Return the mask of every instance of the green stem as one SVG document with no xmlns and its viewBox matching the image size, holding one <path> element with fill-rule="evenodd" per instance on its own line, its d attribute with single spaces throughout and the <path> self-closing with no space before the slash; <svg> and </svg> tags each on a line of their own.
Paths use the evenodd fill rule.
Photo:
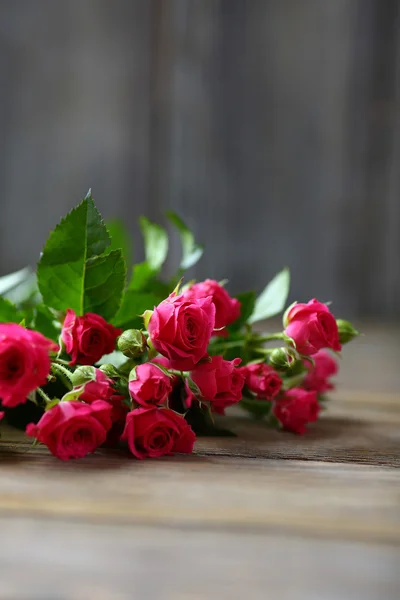
<svg viewBox="0 0 400 600">
<path fill-rule="evenodd" d="M 66 385 L 67 388 L 72 389 L 71 372 L 66 368 L 62 365 L 57 362 L 53 362 L 51 366 L 51 369 L 54 374 L 60 376 Z"/>
<path fill-rule="evenodd" d="M 46 404 L 51 402 L 51 400 L 49 396 L 44 392 L 42 388 L 38 387 L 36 391 L 38 392 L 38 393 L 46 403 Z"/>
<path fill-rule="evenodd" d="M 55 358 L 57 359 L 54 359 L 53 363 L 55 363 L 59 365 L 62 365 L 69 366 L 69 362 L 59 358 Z"/>
<path fill-rule="evenodd" d="M 252 348 L 252 352 L 259 353 L 259 354 L 268 355 L 272 353 L 275 349 L 276 348 L 265 348 L 260 347 L 256 348 Z"/>
<path fill-rule="evenodd" d="M 284 340 L 288 337 L 282 332 L 279 333 L 267 334 L 268 335 L 256 337 L 254 340 L 254 343 L 261 343 L 274 340 Z"/>
</svg>

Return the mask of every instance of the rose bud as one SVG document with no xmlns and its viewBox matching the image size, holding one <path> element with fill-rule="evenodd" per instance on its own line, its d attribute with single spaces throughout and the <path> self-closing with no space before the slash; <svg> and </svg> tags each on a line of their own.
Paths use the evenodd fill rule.
<svg viewBox="0 0 400 600">
<path fill-rule="evenodd" d="M 300 434 L 305 434 L 307 422 L 313 422 L 317 420 L 320 409 L 316 392 L 297 388 L 293 388 L 284 393 L 283 397 L 274 401 L 273 408 L 273 413 L 285 429 Z"/>
<path fill-rule="evenodd" d="M 214 280 L 206 279 L 208 280 L 194 284 L 182 294 L 188 299 L 198 299 L 210 296 L 215 307 L 215 329 L 219 330 L 234 322 L 240 315 L 240 302 L 236 299 L 231 297 L 224 288 L 224 287 Z M 214 331 L 218 334 L 223 334 L 223 331 Z"/>
<path fill-rule="evenodd" d="M 119 338 L 117 344 L 118 349 L 127 357 L 133 359 L 138 357 L 146 351 L 147 345 L 146 337 L 144 335 L 140 330 L 130 329 L 123 332 Z"/>
<path fill-rule="evenodd" d="M 269 362 L 272 367 L 281 370 L 285 370 L 289 368 L 293 365 L 294 359 L 289 349 L 283 347 L 277 348 L 272 350 L 272 351 L 269 355 Z"/>
<path fill-rule="evenodd" d="M 172 294 L 155 308 L 148 323 L 148 330 L 151 341 L 156 351 L 169 359 L 171 368 L 183 371 L 191 370 L 203 358 L 207 355 L 207 349 L 215 324 L 215 308 L 211 297 L 203 299 L 186 300 L 184 295 L 176 296 Z"/>
<path fill-rule="evenodd" d="M 84 366 L 79 368 L 70 376 L 73 384 L 73 390 L 64 395 L 63 400 L 78 400 L 91 404 L 97 400 L 102 400 L 108 402 L 112 408 L 111 416 L 113 423 L 124 418 L 129 409 L 123 402 L 124 396 L 116 390 L 114 381 L 106 375 L 104 371 L 91 366 Z"/>
<path fill-rule="evenodd" d="M 291 306 L 286 312 L 284 317 L 285 331 L 286 335 L 293 339 L 295 343 L 297 352 L 303 355 L 313 355 L 323 348 L 330 348 L 335 351 L 340 351 L 341 347 L 339 337 L 338 327 L 334 318 L 327 306 L 314 299 L 305 304 L 297 303 Z"/>
<path fill-rule="evenodd" d="M 136 366 L 131 372 L 129 378 L 129 391 L 132 398 L 139 404 L 145 407 L 153 405 L 159 405 L 165 403 L 169 395 L 173 388 L 171 379 L 156 363 L 148 362 Z"/>
<path fill-rule="evenodd" d="M 249 391 L 253 393 L 259 399 L 273 400 L 279 393 L 282 386 L 282 381 L 277 372 L 269 365 L 265 363 L 259 363 L 255 364 L 251 364 L 241 368 L 240 370 L 245 377 L 245 383 Z"/>
<path fill-rule="evenodd" d="M 336 322 L 338 327 L 339 335 L 339 339 L 341 344 L 346 344 L 359 335 L 359 331 L 354 328 L 350 322 L 341 319 L 337 319 Z"/>
<path fill-rule="evenodd" d="M 140 407 L 127 414 L 125 429 L 120 439 L 127 441 L 130 450 L 135 457 L 139 459 L 160 457 L 166 455 L 171 455 L 175 453 L 184 453 L 188 454 L 192 453 L 194 444 L 196 438 L 194 433 L 184 418 L 172 410 L 165 408 L 144 408 Z"/>
<path fill-rule="evenodd" d="M 71 356 L 70 365 L 80 364 L 85 365 L 92 365 L 99 361 L 103 356 L 114 351 L 117 338 L 123 331 L 114 327 L 108 323 L 99 315 L 92 313 L 86 313 L 83 317 L 78 317 L 73 310 L 68 309 L 62 328 L 61 337 L 67 353 Z"/>
<path fill-rule="evenodd" d="M 62 460 L 66 460 L 84 457 L 87 453 L 92 453 L 105 442 L 107 433 L 111 427 L 111 407 L 108 403 L 101 400 L 97 400 L 90 405 L 79 401 L 61 402 L 46 411 L 37 424 L 30 423 L 26 428 L 27 435 L 36 439 L 47 446 L 52 454 Z"/>
<path fill-rule="evenodd" d="M 329 378 L 335 375 L 338 371 L 338 364 L 328 352 L 322 350 L 313 356 L 314 365 L 308 361 L 304 361 L 305 367 L 309 370 L 302 384 L 305 389 L 309 390 L 313 390 L 321 394 L 334 388 L 333 384 L 329 381 Z"/>
<path fill-rule="evenodd" d="M 58 351 L 58 346 L 38 332 L 28 330 L 19 325 L 11 323 L 0 323 L 0 396 L 3 406 L 12 407 L 26 402 L 28 394 L 37 388 L 47 383 L 47 377 L 50 371 L 50 364 L 49 351 Z"/>
<path fill-rule="evenodd" d="M 201 395 L 202 399 L 210 402 L 212 410 L 217 413 L 221 414 L 225 414 L 225 408 L 240 401 L 242 397 L 242 390 L 245 382 L 245 378 L 241 370 L 236 367 L 241 363 L 241 359 L 237 358 L 231 361 L 224 360 L 221 356 L 213 356 L 210 361 L 206 361 L 199 364 L 190 374 L 191 379 L 196 385 Z"/>
</svg>

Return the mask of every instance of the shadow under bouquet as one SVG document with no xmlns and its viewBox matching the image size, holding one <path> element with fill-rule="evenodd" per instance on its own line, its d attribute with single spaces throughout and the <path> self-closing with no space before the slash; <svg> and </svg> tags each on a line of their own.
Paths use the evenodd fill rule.
<svg viewBox="0 0 400 600">
<path fill-rule="evenodd" d="M 179 233 L 182 245 L 182 260 L 176 276 L 167 282 L 159 276 L 168 252 L 168 236 L 164 228 L 141 217 L 140 226 L 144 239 L 145 261 L 134 265 L 128 278 L 125 258 L 129 253 L 129 241 L 121 223 L 113 222 L 105 226 L 89 192 L 85 199 L 58 224 L 47 240 L 35 273 L 28 268 L 0 279 L 0 378 L 1 418 L 16 426 L 24 427 L 35 443 L 44 443 L 57 458 L 64 460 L 82 457 L 100 447 L 126 447 L 135 458 L 143 458 L 192 452 L 197 435 L 231 435 L 220 423 L 227 408 L 236 404 L 267 425 L 300 434 L 305 433 L 307 424 L 317 420 L 338 368 L 335 356 L 358 333 L 348 321 L 334 319 L 328 305 L 313 299 L 306 303 L 294 303 L 284 311 L 282 330 L 267 334 L 260 333 L 260 323 L 283 312 L 288 298 L 290 276 L 287 268 L 276 275 L 259 296 L 250 291 L 231 298 L 222 282 L 211 280 L 183 283 L 183 274 L 199 260 L 203 252 L 191 232 L 177 215 L 170 212 L 166 216 Z"/>
</svg>

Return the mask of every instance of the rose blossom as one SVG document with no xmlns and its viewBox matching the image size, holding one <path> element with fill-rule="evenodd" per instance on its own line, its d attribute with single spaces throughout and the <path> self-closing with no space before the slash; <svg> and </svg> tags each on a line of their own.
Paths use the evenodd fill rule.
<svg viewBox="0 0 400 600">
<path fill-rule="evenodd" d="M 4 417 L 5 413 L 4 411 L 0 411 L 0 419 L 1 421 Z"/>
<path fill-rule="evenodd" d="M 19 325 L 11 323 L 1 323 L 0 328 L 0 397 L 4 406 L 13 407 L 21 403 L 25 403 L 29 393 L 37 388 L 47 383 L 47 376 L 50 371 L 50 364 L 49 351 L 58 351 L 58 346 L 38 332 L 28 330 Z"/>
<path fill-rule="evenodd" d="M 168 298 L 159 304 L 154 310 L 148 324 L 148 330 L 152 344 L 158 352 L 169 359 L 171 368 L 184 371 L 192 369 L 207 353 L 207 347 L 215 325 L 215 307 L 210 296 L 203 299 L 186 300 L 183 295 L 176 296 L 172 294 Z"/>
<path fill-rule="evenodd" d="M 165 402 L 169 394 L 172 390 L 171 378 L 160 368 L 155 364 L 148 362 L 136 366 L 131 372 L 129 384 L 129 391 L 132 398 L 139 404 L 145 407 L 150 405 L 161 404 Z"/>
<path fill-rule="evenodd" d="M 281 390 L 282 381 L 277 372 L 269 365 L 265 363 L 259 363 L 243 366 L 240 370 L 245 377 L 245 383 L 248 389 L 260 399 L 273 400 Z"/>
<path fill-rule="evenodd" d="M 123 331 L 116 328 L 107 322 L 99 315 L 92 313 L 87 313 L 79 318 L 72 309 L 68 309 L 66 315 L 63 325 L 61 336 L 67 352 L 71 357 L 70 365 L 74 365 L 78 363 L 82 365 L 92 365 L 101 359 L 105 355 L 111 353 L 115 348 L 115 343 L 117 338 Z"/>
<path fill-rule="evenodd" d="M 227 292 L 224 287 L 214 280 L 207 279 L 205 281 L 194 284 L 187 290 L 183 294 L 186 298 L 191 300 L 195 299 L 204 298 L 211 296 L 216 309 L 215 316 L 215 329 L 221 329 L 234 322 L 240 315 L 240 302 L 236 299 L 231 297 Z M 222 332 L 215 332 L 221 334 Z"/>
<path fill-rule="evenodd" d="M 185 453 L 190 454 L 193 450 L 194 443 L 196 438 L 194 433 L 184 418 L 170 409 L 153 407 L 145 409 L 141 407 L 133 410 L 127 416 L 125 429 L 121 438 L 127 440 L 131 452 L 136 458 L 143 459 L 147 457 L 152 458 L 179 453 Z"/>
<path fill-rule="evenodd" d="M 303 382 L 303 387 L 308 390 L 313 390 L 319 393 L 323 393 L 329 390 L 334 389 L 334 385 L 329 380 L 329 378 L 335 375 L 338 371 L 338 364 L 328 352 L 322 350 L 313 356 L 314 366 L 306 360 L 305 365 L 308 370 L 308 373 Z"/>
<path fill-rule="evenodd" d="M 192 380 L 197 386 L 203 399 L 211 402 L 212 410 L 217 413 L 224 414 L 225 408 L 240 401 L 242 397 L 242 389 L 244 385 L 245 378 L 240 369 L 235 368 L 241 363 L 241 359 L 237 358 L 231 361 L 224 360 L 221 356 L 213 356 L 210 361 L 206 361 L 197 366 L 190 374 Z"/>
<path fill-rule="evenodd" d="M 106 375 L 103 371 L 94 367 L 84 367 L 87 368 L 93 369 L 93 379 L 88 381 L 81 386 L 75 386 L 73 390 L 78 392 L 83 386 L 83 390 L 79 394 L 79 400 L 91 404 L 99 399 L 107 402 L 112 406 L 111 418 L 113 423 L 124 420 L 129 408 L 123 403 L 124 397 L 115 390 L 113 380 Z"/>
<path fill-rule="evenodd" d="M 273 413 L 281 423 L 284 428 L 299 434 L 304 434 L 306 429 L 306 424 L 317 420 L 320 409 L 316 392 L 297 388 L 292 388 L 286 392 L 282 398 L 274 401 L 273 409 Z"/>
<path fill-rule="evenodd" d="M 52 454 L 62 460 L 84 457 L 86 454 L 94 452 L 106 439 L 107 433 L 111 426 L 111 407 L 108 403 L 98 399 L 90 405 L 77 401 L 61 402 L 44 413 L 38 424 L 30 423 L 26 428 L 27 436 L 34 437 L 47 446 Z"/>
<path fill-rule="evenodd" d="M 296 349 L 300 354 L 309 355 L 316 354 L 321 348 L 330 348 L 336 351 L 340 351 L 341 347 L 339 339 L 338 327 L 335 320 L 328 307 L 314 299 L 305 304 L 297 303 L 290 308 L 285 316 L 286 334 L 293 339 L 296 345 Z"/>
</svg>

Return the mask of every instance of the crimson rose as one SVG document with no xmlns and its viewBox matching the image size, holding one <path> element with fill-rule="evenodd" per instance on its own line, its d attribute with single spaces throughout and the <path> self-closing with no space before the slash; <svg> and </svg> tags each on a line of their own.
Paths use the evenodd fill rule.
<svg viewBox="0 0 400 600">
<path fill-rule="evenodd" d="M 92 313 L 86 313 L 83 317 L 78 317 L 72 309 L 68 309 L 66 315 L 63 325 L 61 336 L 67 352 L 71 357 L 70 365 L 74 365 L 78 363 L 82 365 L 92 365 L 99 361 L 103 356 L 114 351 L 116 339 L 123 331 L 116 328 L 107 322 L 99 315 Z"/>
<path fill-rule="evenodd" d="M 184 418 L 172 410 L 165 408 L 146 408 L 139 407 L 127 414 L 125 429 L 121 438 L 127 440 L 131 452 L 136 458 L 143 459 L 147 457 L 152 458 L 179 453 L 185 453 L 190 454 L 193 450 L 194 443 L 196 438 L 194 433 Z"/>
</svg>

